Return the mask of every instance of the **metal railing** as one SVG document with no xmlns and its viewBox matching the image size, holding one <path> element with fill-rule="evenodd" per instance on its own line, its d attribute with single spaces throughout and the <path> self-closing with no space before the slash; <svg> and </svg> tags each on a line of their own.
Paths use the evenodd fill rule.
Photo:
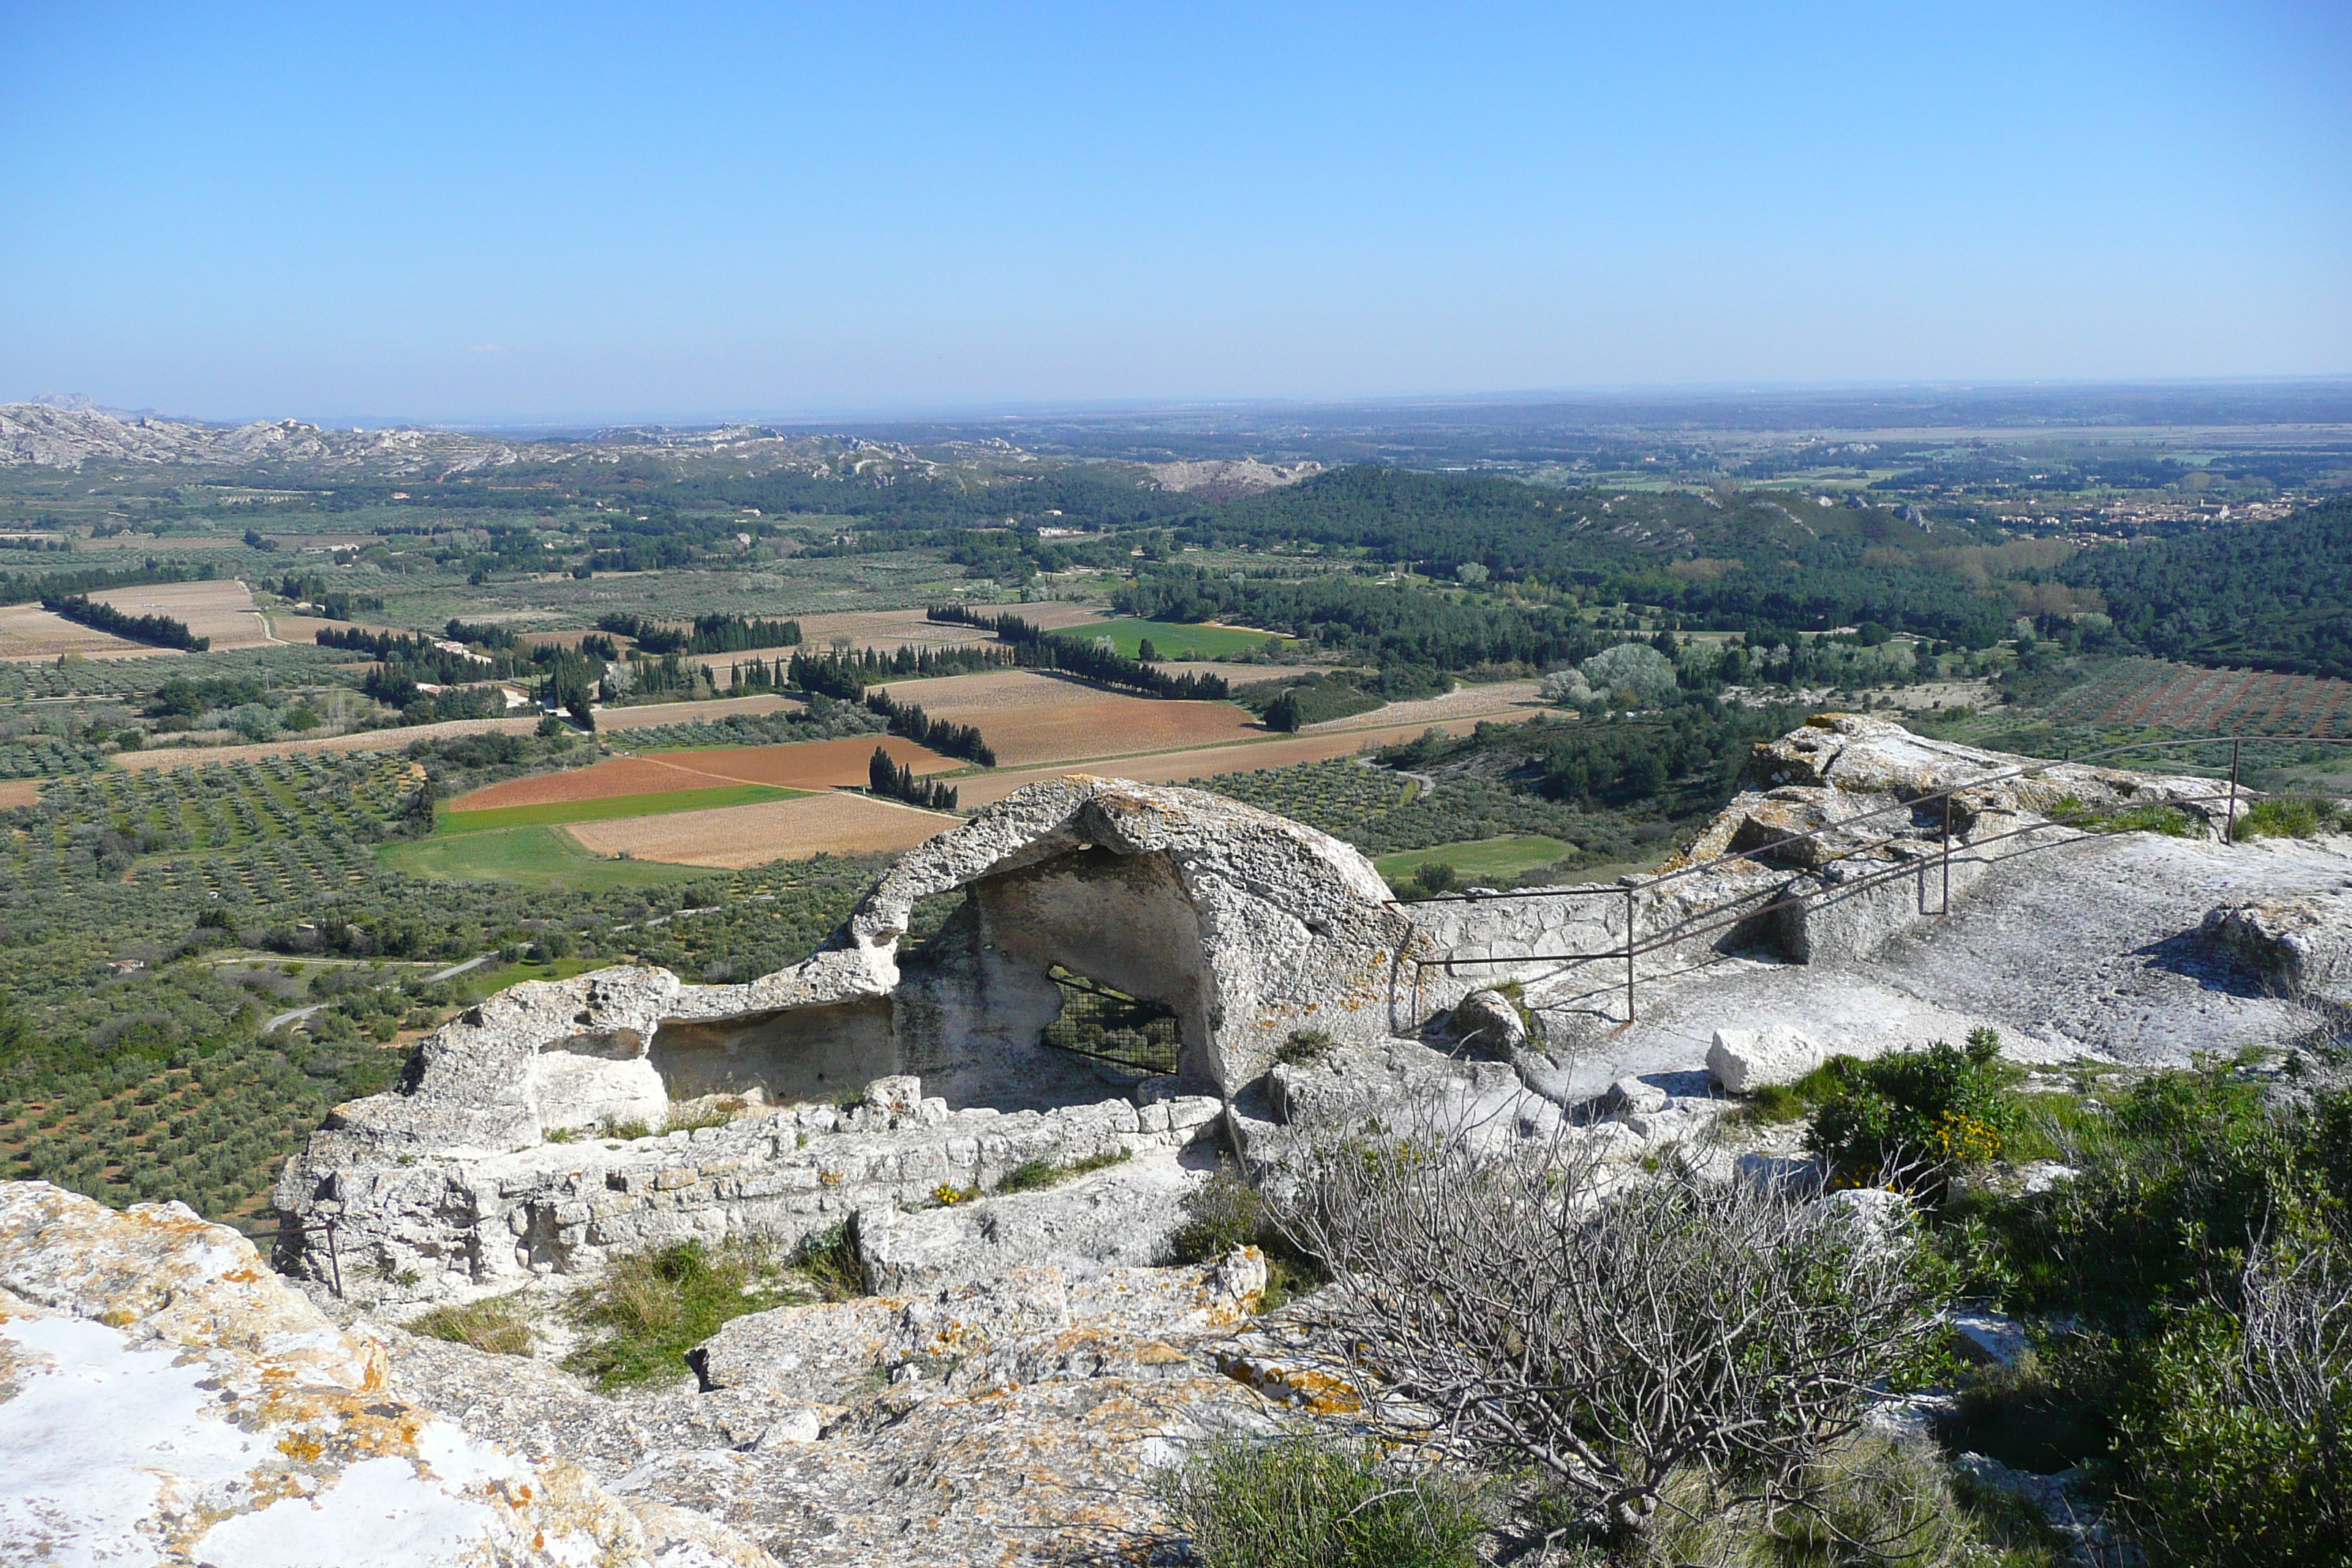
<svg viewBox="0 0 2352 1568">
<path fill-rule="evenodd" d="M 2222 843 L 2234 845 L 2244 746 L 2250 742 L 2301 745 L 2352 745 L 2352 737 L 2279 736 L 2263 735 L 2139 742 L 1988 772 L 1975 778 L 1811 828 L 1784 833 L 1768 841 L 1622 886 L 1465 891 L 1413 900 L 1387 900 L 1391 907 L 1519 899 L 1622 897 L 1625 901 L 1626 942 L 1596 952 L 1414 958 L 1414 1018 L 1420 1018 L 1423 976 L 1430 968 L 1483 964 L 1570 963 L 1623 959 L 1627 1026 L 1635 1019 L 1638 957 L 1812 900 L 1845 897 L 1900 877 L 1921 876 L 1933 864 L 1942 872 L 1937 920 L 1949 914 L 1951 858 L 2012 838 L 2084 824 L 2145 808 L 2226 803 L 2221 822 Z M 2231 749 L 2226 792 L 2069 813 L 2065 818 L 2044 817 L 2026 826 L 1955 845 L 1952 836 L 1953 798 L 1990 785 L 2042 776 L 2054 770 L 2092 766 L 2098 759 L 2138 752 L 2225 744 Z M 1675 882 L 1738 864 L 1769 871 L 1766 862 L 1788 847 L 1849 832 L 1853 825 L 1902 812 L 1915 824 L 1922 807 L 1941 806 L 1939 845 L 1932 854 L 1912 854 L 1905 862 L 1845 881 L 1780 894 L 1761 906 L 1745 909 L 1748 898 L 1737 898 L 1693 913 L 1643 939 L 1638 932 L 1638 898 Z M 1891 833 L 1873 842 L 1849 847 L 1813 863 L 1810 869 L 1916 841 Z"/>
</svg>

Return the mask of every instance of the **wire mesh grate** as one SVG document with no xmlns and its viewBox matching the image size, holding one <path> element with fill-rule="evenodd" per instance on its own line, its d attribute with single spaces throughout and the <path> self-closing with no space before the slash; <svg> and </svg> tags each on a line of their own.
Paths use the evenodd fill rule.
<svg viewBox="0 0 2352 1568">
<path fill-rule="evenodd" d="M 1165 1006 L 1138 999 L 1055 964 L 1047 974 L 1063 994 L 1060 1013 L 1042 1032 L 1041 1044 L 1050 1048 L 1117 1066 L 1144 1077 L 1176 1072 L 1180 1043 L 1178 1020 Z"/>
</svg>

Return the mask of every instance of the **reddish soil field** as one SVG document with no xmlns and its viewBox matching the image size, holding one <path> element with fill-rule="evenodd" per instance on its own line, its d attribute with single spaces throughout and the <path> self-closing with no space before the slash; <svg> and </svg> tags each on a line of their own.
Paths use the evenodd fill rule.
<svg viewBox="0 0 2352 1568">
<path fill-rule="evenodd" d="M 682 787 L 711 787 L 711 780 L 809 789 L 823 789 L 867 784 L 871 756 L 877 744 L 887 749 L 894 761 L 922 775 L 950 772 L 968 764 L 896 736 L 871 736 L 754 748 L 733 748 L 649 753 L 675 766 L 697 771 L 700 782 Z"/>
<path fill-rule="evenodd" d="M 1213 744 L 1265 733 L 1244 710 L 1225 702 L 1172 701 L 1122 695 L 1055 676 L 1030 670 L 1011 670 L 891 683 L 888 690 L 898 702 L 920 704 L 930 717 L 978 726 L 1004 767 Z"/>
<path fill-rule="evenodd" d="M 571 826 L 566 830 L 593 853 L 607 856 L 626 853 L 640 860 L 736 868 L 821 853 L 849 854 L 905 849 L 955 826 L 960 819 L 852 795 L 824 795 L 793 800 Z"/>
<path fill-rule="evenodd" d="M 1479 722 L 1512 722 L 1532 716 L 1521 711 L 1508 714 L 1457 718 L 1433 724 L 1423 722 L 1279 737 L 1255 742 L 1029 769 L 999 771 L 990 774 L 956 781 L 963 807 L 992 804 L 1029 784 L 1075 773 L 1123 778 L 1147 783 L 1176 783 L 1221 773 L 1259 770 L 1349 755 L 1413 739 L 1433 726 L 1453 733 L 1466 733 Z"/>
<path fill-rule="evenodd" d="M 0 781 L 0 808 L 34 805 L 37 804 L 40 784 L 34 780 Z"/>
<path fill-rule="evenodd" d="M 758 748 L 730 748 L 652 753 L 609 759 L 584 768 L 502 782 L 447 802 L 448 811 L 470 811 L 754 784 L 819 790 L 866 783 L 877 738 L 856 738 Z M 925 774 L 965 765 L 897 737 L 879 738 L 896 761 Z"/>
</svg>

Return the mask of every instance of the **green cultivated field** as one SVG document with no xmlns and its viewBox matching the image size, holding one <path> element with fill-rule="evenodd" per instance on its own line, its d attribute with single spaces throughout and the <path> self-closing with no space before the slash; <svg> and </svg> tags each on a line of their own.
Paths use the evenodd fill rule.
<svg viewBox="0 0 2352 1568">
<path fill-rule="evenodd" d="M 1387 855 L 1375 860 L 1375 868 L 1392 884 L 1411 879 L 1419 866 L 1434 860 L 1453 866 L 1462 884 L 1475 884 L 1484 880 L 1508 879 L 1577 854 L 1575 847 L 1552 837 L 1538 836 L 1513 836 L 1463 842 Z"/>
<path fill-rule="evenodd" d="M 672 883 L 683 878 L 709 875 L 708 869 L 653 862 L 604 858 L 589 853 L 558 826 L 527 826 L 450 834 L 384 845 L 376 853 L 386 868 L 413 876 L 443 880 L 490 880 L 509 882 L 543 890 L 596 891 Z"/>
<path fill-rule="evenodd" d="M 1118 653 L 1130 658 L 1138 657 L 1140 641 L 1147 637 L 1153 642 L 1158 658 L 1175 658 L 1188 654 L 1203 658 L 1225 658 L 1284 639 L 1270 635 L 1214 626 L 1124 618 L 1064 628 L 1055 635 L 1088 641 L 1107 637 Z"/>
<path fill-rule="evenodd" d="M 569 823 L 610 820 L 796 798 L 811 792 L 774 786 L 744 784 L 672 792 L 504 807 L 466 812 L 443 812 L 437 819 L 435 837 L 440 837 L 528 826 L 547 826 Z"/>
</svg>

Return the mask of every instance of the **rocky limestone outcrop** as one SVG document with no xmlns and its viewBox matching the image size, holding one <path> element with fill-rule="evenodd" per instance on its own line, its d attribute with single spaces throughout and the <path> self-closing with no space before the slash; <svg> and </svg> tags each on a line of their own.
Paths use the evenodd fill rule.
<svg viewBox="0 0 2352 1568">
<path fill-rule="evenodd" d="M 1590 1059 L 1622 1046 L 1633 996 L 1680 994 L 1745 964 L 1853 965 L 1933 927 L 1999 869 L 2090 839 L 2049 816 L 2080 805 L 2169 805 L 2217 831 L 2211 782 L 2050 763 L 1920 739 L 1885 719 L 1832 713 L 1755 751 L 1740 792 L 1679 862 L 1613 885 L 1527 889 L 1398 906 L 1360 853 L 1323 834 L 1205 792 L 1076 776 L 1029 787 L 900 858 L 823 949 L 801 963 L 742 985 L 692 985 L 662 970 L 624 967 L 504 992 L 426 1038 L 399 1089 L 338 1108 L 280 1181 L 278 1207 L 310 1224 L 331 1218 L 378 1300 L 431 1300 L 598 1268 L 614 1251 L 749 1232 L 791 1241 L 856 1216 L 869 1268 L 906 1284 L 955 1282 L 1013 1266 L 1146 1262 L 1214 1138 L 1262 1168 L 1299 1118 L 1431 1078 L 1427 1047 L 1492 1058 L 1508 1089 L 1448 1067 L 1433 1104 L 1486 1103 L 1499 1126 L 1543 1120 L 1515 1095 L 1571 1110 L 1618 1078 L 1673 1063 Z M 1045 1047 L 1040 1036 L 1066 1004 L 1063 970 L 1164 1009 L 1181 1041 L 1173 1078 L 1147 1084 Z M 1740 1091 L 1800 1076 L 1827 1047 L 1780 1049 L 1781 1034 L 1830 1038 L 1772 1016 L 1723 1024 L 1716 1078 Z M 992 1188 L 1015 1165 L 1124 1153 L 1135 1167 L 1045 1199 L 1001 1198 Z M 2250 913 L 2221 924 L 2315 973 L 2336 917 L 2313 906 L 2282 936 Z M 906 942 L 919 900 L 960 890 L 963 904 L 926 942 Z M 650 1137 L 614 1137 L 632 1123 L 658 1131 L 687 1103 L 720 1125 Z M 1294 1035 L 1328 1036 L 1336 1057 L 1279 1066 Z M 323 1280 L 335 1268 L 315 1237 L 295 1248 L 296 1267 Z M 1944 805 L 1916 804 L 1953 788 L 1948 905 Z M 1679 1117 L 1643 1111 L 1611 1126 L 1668 1129 Z M 1362 1081 L 1333 1081 L 1331 1062 L 1366 1066 Z M 980 1201 L 926 1208 L 942 1187 Z M 1865 1055 L 1906 1041 L 1836 1042 Z"/>
<path fill-rule="evenodd" d="M 288 1266 L 322 1284 L 341 1278 L 352 1297 L 377 1303 L 416 1302 L 506 1290 L 543 1277 L 593 1273 L 611 1256 L 685 1240 L 754 1235 L 789 1245 L 858 1215 L 928 1206 L 938 1191 L 984 1192 L 1022 1164 L 1064 1165 L 1105 1156 L 1128 1158 L 1104 1196 L 1129 1201 L 1088 1231 L 1129 1250 L 1166 1236 L 1174 1198 L 1198 1179 L 1199 1158 L 1181 1163 L 1184 1151 L 1214 1135 L 1222 1104 L 1208 1097 L 1181 1097 L 1139 1106 L 1121 1099 L 1044 1111 L 950 1110 L 911 1077 L 878 1079 L 857 1104 L 750 1108 L 727 1123 L 632 1138 L 593 1136 L 494 1153 L 456 1145 L 386 1159 L 374 1142 L 346 1140 L 333 1120 L 289 1163 L 277 1188 L 279 1211 L 308 1226 L 336 1222 L 331 1242 L 316 1233 L 290 1246 Z M 1074 1261 L 1067 1226 L 1052 1226 L 974 1253 L 1023 1263 Z M 861 1228 L 870 1246 L 887 1252 L 878 1217 Z M 942 1263 L 925 1278 L 946 1278 Z"/>
<path fill-rule="evenodd" d="M 653 1498 L 735 1529 L 785 1562 L 827 1568 L 916 1568 L 1118 1560 L 1160 1549 L 1151 1477 L 1191 1444 L 1222 1433 L 1267 1433 L 1296 1403 L 1284 1364 L 1256 1374 L 1246 1351 L 1267 1268 L 1253 1248 L 1207 1265 L 1150 1269 L 1012 1268 L 989 1280 L 764 1311 L 735 1319 L 692 1354 L 698 1376 L 619 1399 L 593 1394 L 547 1364 L 387 1331 L 391 1393 L 453 1414 L 469 1431 L 532 1457 L 565 1455 L 626 1499 Z"/>
<path fill-rule="evenodd" d="M 2352 881 L 2343 887 L 2293 896 L 2220 904 L 2208 912 L 2200 928 L 2205 933 L 2245 955 L 2289 995 L 2352 1004 Z"/>
<path fill-rule="evenodd" d="M 350 1568 L 600 1563 L 630 1568 L 772 1568 L 773 1559 L 721 1523 L 652 1498 L 625 1502 L 562 1457 L 524 1458 L 392 1391 L 383 1345 L 338 1330 L 310 1302 L 269 1272 L 246 1239 L 173 1204 L 118 1212 L 43 1183 L 0 1184 L 0 1557 L 18 1563 L 331 1563 Z"/>
<path fill-rule="evenodd" d="M 1415 904 L 1409 910 L 1426 940 L 1410 965 L 1415 1017 L 1457 1005 L 1476 991 L 1516 982 L 1520 1004 L 1543 1024 L 1555 1072 L 1628 1018 L 1628 991 L 1703 972 L 1733 954 L 1766 950 L 1801 964 L 1865 960 L 1895 936 L 1926 929 L 1971 893 L 1993 867 L 2083 837 L 2055 819 L 2086 809 L 2172 806 L 2209 838 L 2218 838 L 2227 808 L 2210 780 L 2041 761 L 1917 737 L 1892 720 L 1831 712 L 1753 750 L 1736 795 L 1686 849 L 1652 874 L 1624 877 L 1614 884 L 1509 890 Z M 1530 1082 L 1551 1086 L 1542 1068 L 1523 1051 Z M 1948 865 L 1944 792 L 1951 792 Z"/>
<path fill-rule="evenodd" d="M 977 895 L 973 936 L 992 949 L 1013 945 L 1043 959 L 1050 944 L 1074 949 L 1071 967 L 1174 1007 L 1183 1026 L 1185 1087 L 1231 1094 L 1260 1075 L 1289 1034 L 1309 1026 L 1345 1039 L 1386 1034 L 1395 967 L 1416 934 L 1412 921 L 1387 906 L 1387 887 L 1360 851 L 1319 831 L 1208 792 L 1075 775 L 1031 786 L 902 857 L 851 915 L 845 938 L 884 991 L 898 984 L 897 949 L 919 898 L 964 888 Z"/>
</svg>

